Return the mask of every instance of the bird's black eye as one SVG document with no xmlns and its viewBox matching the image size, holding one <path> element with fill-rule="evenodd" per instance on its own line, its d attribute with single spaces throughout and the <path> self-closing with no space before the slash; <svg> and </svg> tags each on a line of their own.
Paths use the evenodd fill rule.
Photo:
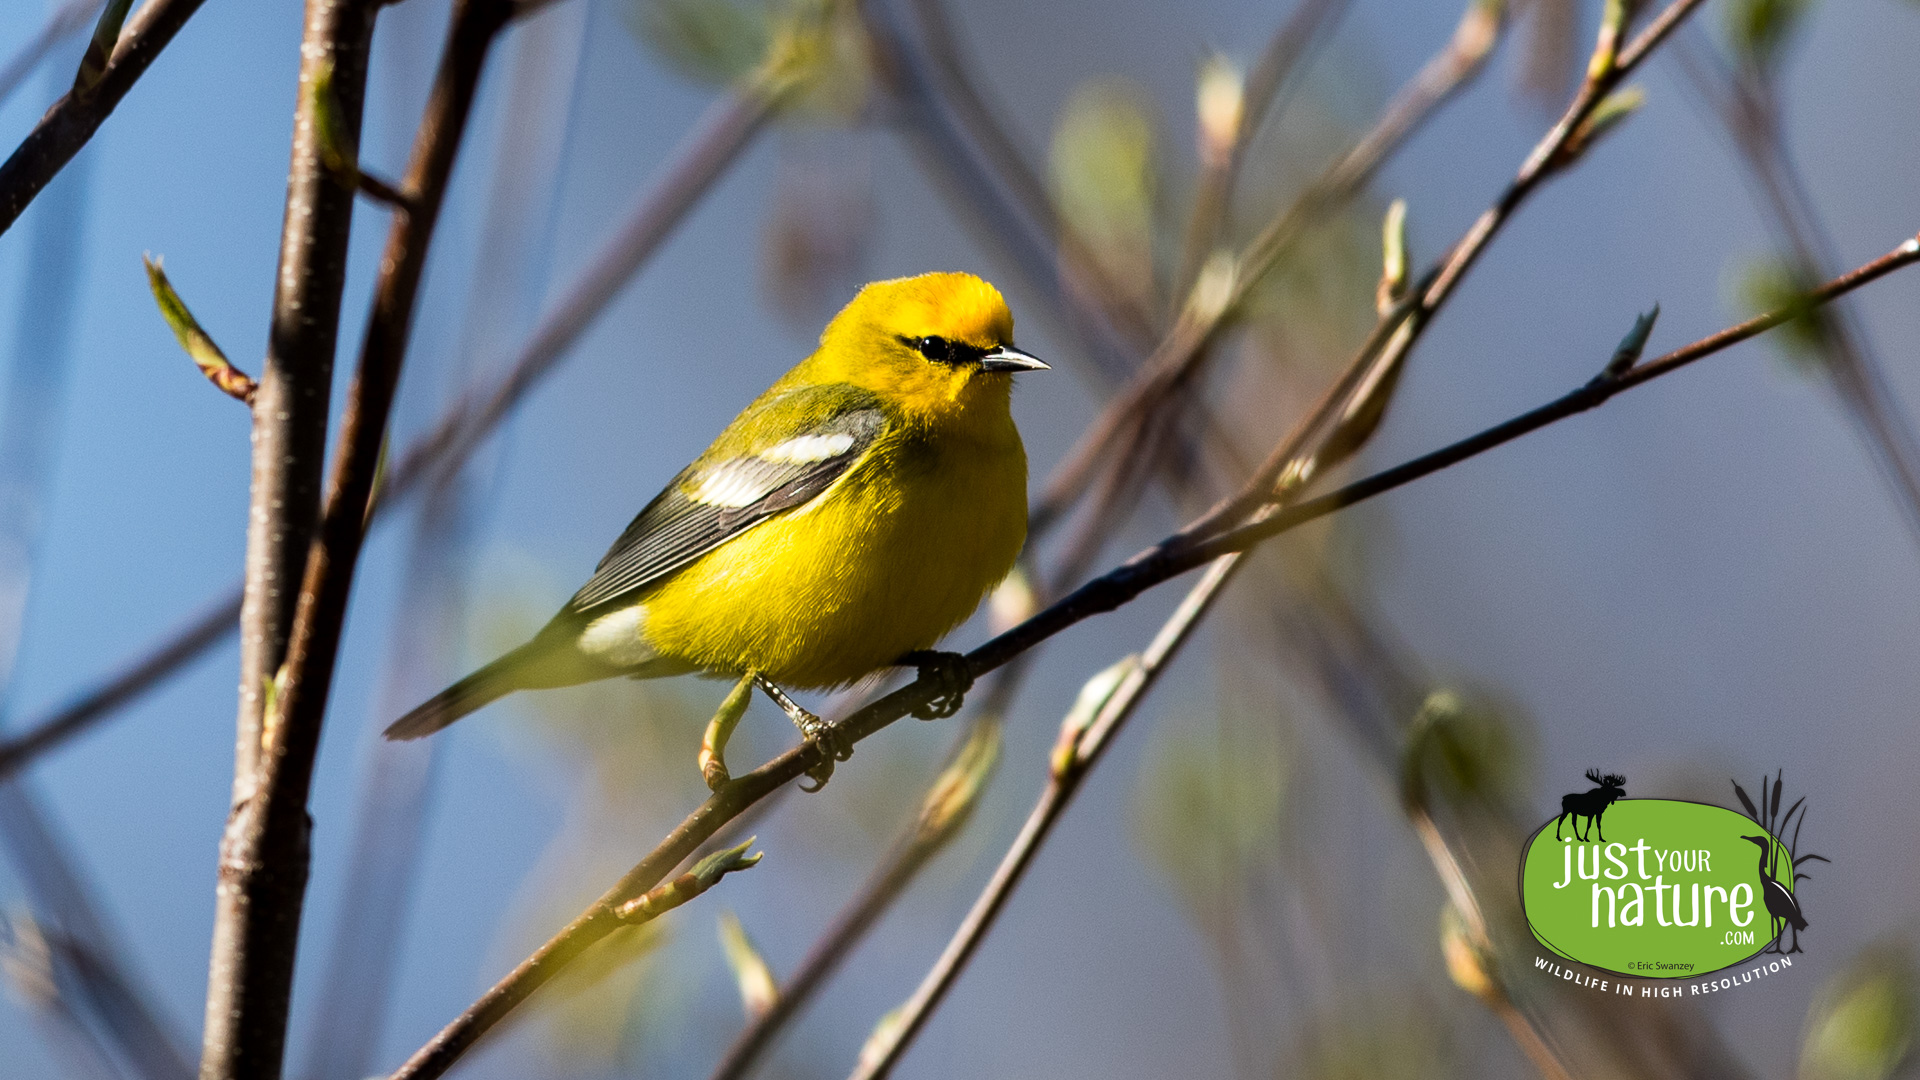
<svg viewBox="0 0 1920 1080">
<path fill-rule="evenodd" d="M 941 337 L 928 336 L 920 338 L 915 343 L 917 350 L 928 359 L 934 362 L 952 364 L 955 360 L 953 343 Z"/>
<path fill-rule="evenodd" d="M 936 336 L 901 339 L 931 362 L 952 365 L 979 361 L 989 350 Z"/>
</svg>

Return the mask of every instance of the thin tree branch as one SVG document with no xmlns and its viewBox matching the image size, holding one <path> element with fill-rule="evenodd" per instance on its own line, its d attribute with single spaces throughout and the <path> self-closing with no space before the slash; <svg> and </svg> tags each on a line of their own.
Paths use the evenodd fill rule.
<svg viewBox="0 0 1920 1080">
<path fill-rule="evenodd" d="M 10 228 L 31 201 L 83 147 L 203 0 L 149 0 L 124 28 L 110 60 L 99 79 L 84 89 L 76 88 L 56 102 L 0 168 L 0 234 Z"/>
<path fill-rule="evenodd" d="M 55 745 L 63 743 L 142 695 L 150 687 L 228 636 L 237 622 L 242 599 L 237 592 L 220 600 L 178 630 L 159 650 L 140 659 L 96 688 L 0 742 L 0 782 L 4 782 L 24 765 Z"/>
<path fill-rule="evenodd" d="M 437 469 L 456 467 L 470 456 L 567 352 L 652 255 L 785 102 L 783 94 L 755 81 L 718 100 L 683 144 L 658 182 L 640 196 L 608 242 L 564 288 L 515 356 L 507 374 L 489 388 L 464 396 L 426 433 L 399 454 L 372 508 L 375 521 L 414 494 Z M 26 725 L 20 735 L 0 744 L 0 779 L 139 698 L 224 639 L 220 624 L 233 628 L 241 612 L 237 587 L 235 593 L 128 665 L 125 670 L 56 713 Z"/>
<path fill-rule="evenodd" d="M 305 556 L 300 591 L 282 663 L 273 675 L 274 703 L 258 729 L 258 762 L 240 803 L 222 845 L 220 901 L 216 919 L 214 973 L 209 989 L 204 1080 L 279 1076 L 309 859 L 307 800 L 334 664 L 394 391 L 404 358 L 416 296 L 437 218 L 490 45 L 511 12 L 506 0 L 461 0 L 454 6 L 448 38 L 404 183 L 413 194 L 411 209 L 392 222 L 361 354 L 345 410 L 324 518 Z M 330 78 L 343 120 L 356 145 L 374 6 L 313 0 L 303 52 L 302 90 L 313 77 Z M 326 146 L 315 144 L 316 187 L 350 210 L 353 193 L 326 172 Z M 296 132 L 296 170 L 304 143 L 317 143 L 313 95 L 303 92 Z"/>
<path fill-rule="evenodd" d="M 402 190 L 399 186 L 361 168 L 356 171 L 356 183 L 359 193 L 372 201 L 401 213 L 406 213 L 413 209 L 414 200 L 410 194 Z"/>
<path fill-rule="evenodd" d="M 966 654 L 974 678 L 986 675 L 1062 631 L 1097 614 L 1116 609 L 1152 587 L 1238 551 L 1247 550 L 1286 531 L 1429 474 L 1559 420 L 1594 407 L 1615 395 L 1786 322 L 1804 310 L 1804 304 L 1772 311 L 1601 382 L 1592 383 L 1548 405 L 1428 455 L 1275 514 L 1269 518 L 1195 543 L 1173 536 L 1075 590 L 1036 615 Z M 802 742 L 710 796 L 614 886 L 495 985 L 392 1074 L 392 1080 L 423 1080 L 441 1075 L 481 1037 L 580 954 L 620 925 L 613 910 L 654 886 L 735 816 L 818 764 L 815 744 Z M 924 704 L 938 688 L 917 680 L 856 711 L 836 726 L 846 744 L 856 743 Z M 1920 238 L 1914 238 L 1892 252 L 1810 292 L 1803 303 L 1822 304 L 1920 260 Z"/>
<path fill-rule="evenodd" d="M 288 190 L 268 352 L 254 403 L 253 466 L 241 632 L 241 662 L 232 809 L 222 837 L 201 1064 L 202 1080 L 274 1079 L 280 1072 L 306 857 L 262 860 L 260 850 L 274 778 L 265 774 L 263 699 L 283 664 L 308 548 L 318 522 L 330 395 L 354 194 L 332 167 L 315 86 L 330 83 L 337 121 L 357 144 L 375 5 L 371 0 L 308 0 L 303 32 Z"/>
</svg>

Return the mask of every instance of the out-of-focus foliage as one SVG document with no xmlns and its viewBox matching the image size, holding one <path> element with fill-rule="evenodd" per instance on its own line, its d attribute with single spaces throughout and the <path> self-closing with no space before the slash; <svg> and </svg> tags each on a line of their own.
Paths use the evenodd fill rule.
<svg viewBox="0 0 1920 1080">
<path fill-rule="evenodd" d="M 1279 858 L 1282 807 L 1290 767 L 1279 721 L 1271 716 L 1218 714 L 1209 719 L 1172 715 L 1162 723 L 1137 780 L 1133 809 L 1134 835 L 1153 866 L 1167 879 L 1198 924 L 1204 925 L 1216 916 L 1235 884 Z"/>
<path fill-rule="evenodd" d="M 662 997 L 678 997 L 680 980 L 660 969 L 658 949 L 667 935 L 666 924 L 657 921 L 617 930 L 558 974 L 543 992 L 548 997 L 542 1012 L 549 1050 L 562 1070 L 602 1069 L 636 1060 L 637 1046 L 650 1024 L 660 1024 Z M 548 914 L 569 917 L 579 906 L 558 905 L 560 910 Z"/>
<path fill-rule="evenodd" d="M 724 910 L 718 918 L 718 932 L 726 958 L 740 992 L 744 1012 L 749 1019 L 759 1016 L 774 1004 L 778 996 L 777 982 L 769 966 L 735 914 Z"/>
<path fill-rule="evenodd" d="M 1407 730 L 1402 759 L 1402 789 L 1411 804 L 1426 806 L 1435 795 L 1449 802 L 1468 801 L 1497 805 L 1517 800 L 1526 770 L 1526 755 L 1512 724 L 1493 706 L 1471 701 L 1451 689 L 1439 689 L 1429 695 Z"/>
<path fill-rule="evenodd" d="M 1902 945 L 1883 944 L 1868 947 L 1822 986 L 1810 1008 L 1800 1061 L 1801 1080 L 1884 1080 L 1902 1066 L 1911 1053 L 1916 1020 L 1916 974 L 1912 956 Z"/>
<path fill-rule="evenodd" d="M 1441 909 L 1439 924 L 1442 953 L 1449 976 L 1457 986 L 1483 1001 L 1494 1000 L 1499 992 L 1492 973 L 1496 969 L 1492 959 L 1485 954 L 1468 927 L 1466 919 L 1455 904 L 1448 902 Z"/>
<path fill-rule="evenodd" d="M 1230 59 L 1218 53 L 1211 53 L 1201 62 L 1196 80 L 1197 155 L 1205 167 L 1218 167 L 1226 161 L 1239 134 L 1244 112 L 1244 75 Z"/>
<path fill-rule="evenodd" d="M 1808 292 L 1815 283 L 1811 275 L 1787 260 L 1767 257 L 1751 263 L 1740 280 L 1738 290 L 1741 302 L 1751 315 L 1783 308 L 1791 313 L 1788 320 L 1767 335 L 1787 360 L 1803 370 L 1810 370 L 1821 362 L 1832 342 L 1831 318 L 1824 307 L 1810 302 Z"/>
<path fill-rule="evenodd" d="M 1385 201 L 1362 197 L 1338 213 L 1321 216 L 1303 231 L 1273 270 L 1258 283 L 1244 306 L 1254 345 L 1273 359 L 1296 366 L 1316 381 L 1329 365 L 1342 361 L 1374 321 L 1374 301 L 1381 265 L 1380 230 Z M 1280 208 L 1291 204 L 1333 156 L 1343 151 L 1359 134 L 1354 124 L 1327 100 L 1332 91 L 1313 85 L 1290 101 L 1288 108 L 1249 149 L 1234 222 L 1236 235 L 1251 236 Z"/>
<path fill-rule="evenodd" d="M 1736 58 L 1758 70 L 1767 70 L 1775 65 L 1813 8 L 1813 0 L 1733 0 L 1723 6 L 1728 41 Z"/>
<path fill-rule="evenodd" d="M 1081 254 L 1095 261 L 1118 287 L 1141 301 L 1153 296 L 1155 209 L 1160 186 L 1157 124 L 1149 95 L 1127 80 L 1102 78 L 1080 85 L 1066 103 L 1054 131 L 1048 164 L 1056 203 L 1066 226 L 1085 249 Z"/>
<path fill-rule="evenodd" d="M 635 34 L 673 68 L 694 81 L 716 85 L 734 85 L 757 78 L 770 88 L 795 89 L 800 113 L 844 123 L 860 112 L 870 85 L 865 39 L 852 5 L 840 0 L 631 0 L 626 10 L 628 24 Z"/>
<path fill-rule="evenodd" d="M 916 841 L 923 844 L 943 844 L 970 818 L 997 764 L 1002 742 L 1002 723 L 999 717 L 986 717 L 972 724 L 965 740 L 928 790 L 923 800 L 916 828 Z"/>
<path fill-rule="evenodd" d="M 774 17 L 778 7 L 774 0 L 639 0 L 626 8 L 630 27 L 658 55 L 688 77 L 705 83 L 730 84 L 747 76 L 763 61 L 773 34 Z"/>
</svg>

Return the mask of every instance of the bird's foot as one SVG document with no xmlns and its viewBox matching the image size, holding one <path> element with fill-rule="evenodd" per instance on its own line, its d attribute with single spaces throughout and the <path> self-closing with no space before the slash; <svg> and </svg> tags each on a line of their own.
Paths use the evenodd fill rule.
<svg viewBox="0 0 1920 1080">
<path fill-rule="evenodd" d="M 851 759 L 852 745 L 835 726 L 800 706 L 778 686 L 760 675 L 750 676 L 759 686 L 791 719 L 805 741 L 816 748 L 820 760 L 805 773 L 815 784 L 811 787 L 801 785 L 803 791 L 814 792 L 824 787 L 830 778 L 837 762 Z"/>
<path fill-rule="evenodd" d="M 801 785 L 802 791 L 815 792 L 825 787 L 833 772 L 837 762 L 849 760 L 852 754 L 852 745 L 837 726 L 809 713 L 805 715 L 810 724 L 799 724 L 804 740 L 815 747 L 819 755 L 819 761 L 805 773 L 814 786 Z"/>
<path fill-rule="evenodd" d="M 974 681 L 970 665 L 964 654 L 930 650 L 917 650 L 902 657 L 898 666 L 912 666 L 917 669 L 919 677 L 935 686 L 935 694 L 923 705 L 911 711 L 916 718 L 929 721 L 948 717 L 958 712 Z"/>
</svg>

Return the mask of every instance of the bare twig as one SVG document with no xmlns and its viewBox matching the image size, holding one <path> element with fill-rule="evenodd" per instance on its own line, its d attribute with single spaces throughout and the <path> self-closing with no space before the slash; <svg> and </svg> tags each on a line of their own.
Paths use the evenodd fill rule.
<svg viewBox="0 0 1920 1080">
<path fill-rule="evenodd" d="M 898 899 L 922 869 L 957 835 L 972 811 L 997 758 L 1003 722 L 1001 709 L 990 705 L 979 710 L 967 726 L 951 758 L 925 794 L 915 814 L 852 899 L 836 917 L 763 1011 L 749 1017 L 749 1022 L 726 1052 L 710 1080 L 742 1080 L 789 1022 L 794 1019 L 888 907 Z"/>
<path fill-rule="evenodd" d="M 1169 537 L 967 654 L 969 670 L 978 679 L 1074 624 L 1125 604 L 1152 587 L 1313 520 L 1407 483 L 1601 403 L 1616 395 L 1788 321 L 1805 308 L 1800 304 L 1768 313 L 1639 366 L 1615 379 L 1593 383 L 1536 410 L 1423 457 L 1241 527 L 1196 543 Z M 734 817 L 818 764 L 814 744 L 804 743 L 786 751 L 712 795 L 604 895 L 513 970 L 395 1071 L 391 1080 L 418 1080 L 440 1076 L 488 1031 L 574 959 L 620 925 L 613 909 L 650 889 Z M 847 744 L 860 741 L 923 705 L 938 688 L 917 680 L 853 713 L 836 727 Z M 1804 303 L 1821 304 L 1920 260 L 1920 237 L 1810 292 Z"/>
<path fill-rule="evenodd" d="M 393 183 L 385 180 L 361 168 L 357 170 L 356 180 L 359 193 L 378 203 L 396 211 L 404 213 L 410 211 L 413 206 L 413 198 Z"/>
<path fill-rule="evenodd" d="M 31 201 L 78 152 L 204 0 L 149 0 L 122 31 L 111 59 L 96 81 L 84 91 L 77 88 L 55 103 L 0 168 L 0 234 L 10 228 Z"/>
<path fill-rule="evenodd" d="M 282 669 L 308 550 L 318 522 L 332 374 L 354 194 L 331 165 L 317 84 L 329 82 L 340 125 L 357 137 L 374 15 L 373 0 L 309 0 L 303 32 L 289 184 L 267 357 L 255 400 L 252 479 L 241 640 L 241 664 L 232 809 L 222 839 L 201 1073 L 204 1080 L 278 1077 L 281 1065 L 299 912 L 306 877 L 304 797 L 298 827 L 286 841 L 300 850 L 262 855 L 277 780 L 263 751 L 272 740 L 264 725 L 264 691 Z"/>
</svg>

